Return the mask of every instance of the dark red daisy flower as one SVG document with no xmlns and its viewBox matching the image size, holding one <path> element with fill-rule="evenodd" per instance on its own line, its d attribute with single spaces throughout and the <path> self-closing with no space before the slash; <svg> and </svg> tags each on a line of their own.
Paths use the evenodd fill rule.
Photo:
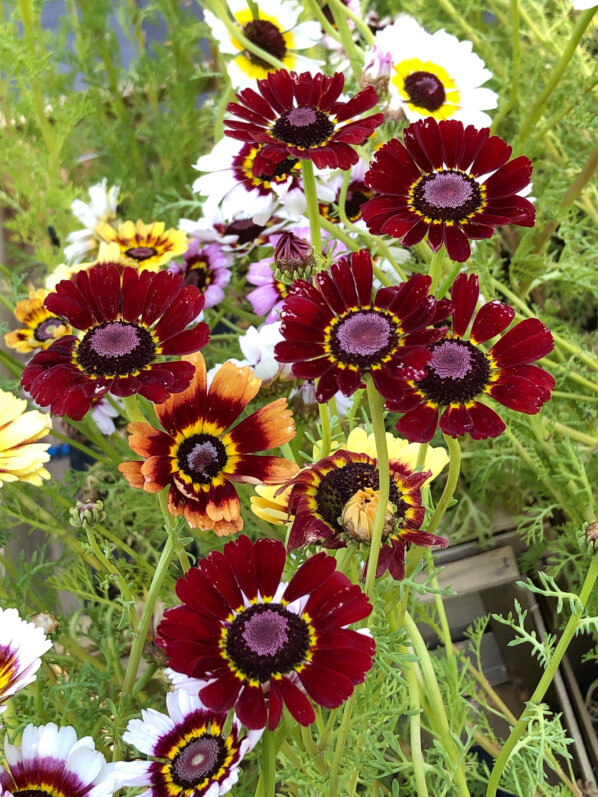
<svg viewBox="0 0 598 797">
<path fill-rule="evenodd" d="M 452 333 L 428 347 L 431 353 L 424 379 L 408 382 L 405 390 L 385 403 L 388 409 L 406 413 L 397 423 L 398 432 L 411 441 L 428 442 L 435 433 L 440 415 L 440 427 L 443 432 L 454 438 L 468 433 L 476 440 L 501 435 L 506 425 L 491 408 L 479 400 L 488 395 L 510 409 L 534 415 L 549 398 L 556 382 L 549 373 L 531 363 L 545 356 L 553 349 L 554 343 L 551 333 L 538 319 L 530 318 L 517 323 L 487 351 L 479 345 L 502 333 L 514 318 L 515 310 L 500 301 L 492 301 L 485 304 L 475 313 L 479 292 L 478 276 L 459 274 L 451 290 L 454 307 Z M 468 337 L 466 332 L 473 317 L 473 325 Z"/>
<path fill-rule="evenodd" d="M 353 631 L 346 626 L 368 616 L 373 608 L 360 588 L 335 569 L 336 560 L 322 552 L 306 560 L 288 583 L 281 580 L 286 558 L 284 545 L 279 541 L 260 539 L 254 544 L 244 535 L 225 546 L 222 554 L 214 551 L 177 582 L 176 592 L 184 605 L 167 610 L 158 630 L 157 643 L 167 652 L 171 669 L 210 683 L 199 690 L 199 698 L 212 710 L 225 712 L 234 707 L 239 719 L 248 729 L 277 728 L 284 704 L 299 724 L 308 725 L 315 721 L 315 713 L 308 697 L 325 708 L 338 708 L 353 692 L 354 685 L 362 683 L 371 665 L 376 645 L 367 630 Z"/>
<path fill-rule="evenodd" d="M 370 372 L 378 390 L 385 396 L 392 396 L 406 378 L 419 378 L 430 355 L 424 346 L 442 337 L 444 330 L 429 328 L 433 324 L 446 318 L 450 310 L 450 302 L 438 302 L 427 294 L 431 281 L 428 276 L 416 275 L 400 285 L 379 289 L 372 302 L 373 271 L 371 257 L 366 249 L 333 263 L 329 272 L 322 272 L 315 276 L 315 287 L 302 279 L 295 282 L 283 304 L 281 332 L 286 339 L 275 346 L 275 357 L 279 362 L 293 363 L 293 374 L 300 379 L 319 378 L 316 394 L 318 402 L 327 402 L 339 388 L 348 397 L 360 386 L 364 372 Z"/>
<path fill-rule="evenodd" d="M 372 87 L 365 88 L 349 101 L 338 101 L 344 86 L 344 77 L 340 72 L 329 78 L 322 74 L 298 73 L 279 70 L 256 82 L 258 91 L 248 88 L 238 93 L 236 103 L 229 103 L 227 110 L 244 121 L 226 120 L 226 135 L 248 143 L 263 144 L 253 162 L 253 174 L 259 177 L 263 174 L 274 174 L 278 164 L 289 158 L 308 159 L 313 161 L 318 168 L 336 168 L 347 169 L 359 160 L 354 145 L 362 145 L 383 120 L 381 113 L 358 119 L 356 117 L 374 107 L 378 101 L 378 95 Z"/>
<path fill-rule="evenodd" d="M 292 414 L 284 397 L 269 403 L 229 429 L 259 390 L 261 382 L 248 367 L 240 368 L 230 362 L 222 364 L 207 389 L 205 362 L 201 352 L 186 357 L 195 374 L 188 388 L 154 408 L 164 432 L 147 423 L 129 423 L 131 449 L 146 460 L 120 463 L 119 468 L 132 486 L 153 493 L 169 486 L 169 510 L 173 516 L 184 515 L 191 526 L 214 531 L 219 535 L 233 534 L 243 528 L 239 498 L 232 482 L 278 484 L 284 483 L 296 473 L 297 467 L 294 462 L 278 456 L 258 456 L 254 452 L 281 446 L 295 436 L 295 429 Z"/>
<path fill-rule="evenodd" d="M 72 279 L 60 282 L 44 302 L 48 310 L 66 319 L 73 328 L 84 333 L 80 339 L 72 335 L 63 336 L 46 350 L 35 355 L 23 372 L 22 384 L 40 406 L 51 406 L 52 413 L 80 420 L 95 400 L 109 391 L 116 396 L 127 397 L 138 393 L 152 401 L 163 402 L 171 394 L 184 390 L 192 379 L 193 365 L 182 361 L 160 361 L 161 355 L 181 355 L 197 351 L 209 340 L 209 327 L 201 322 L 190 329 L 185 328 L 197 318 L 204 305 L 204 298 L 196 287 L 183 285 L 183 278 L 164 272 L 156 273 L 110 264 L 103 264 L 78 272 Z"/>
<path fill-rule="evenodd" d="M 451 259 L 460 262 L 466 261 L 470 255 L 469 239 L 482 239 L 491 237 L 496 226 L 512 223 L 531 228 L 535 221 L 535 207 L 519 193 L 529 185 L 533 165 L 527 157 L 519 156 L 508 163 L 512 148 L 486 128 L 480 130 L 453 120 L 439 121 L 430 118 L 412 123 L 404 132 L 404 146 L 396 139 L 392 139 L 377 151 L 365 179 L 366 184 L 379 194 L 361 206 L 362 215 L 370 231 L 400 238 L 404 246 L 412 246 L 427 236 L 429 246 L 436 252 L 444 242 Z"/>
<path fill-rule="evenodd" d="M 295 516 L 289 537 L 289 550 L 314 543 L 330 548 L 345 547 L 350 540 L 370 544 L 378 502 L 379 476 L 377 460 L 364 453 L 340 450 L 304 469 L 281 489 L 291 488 L 288 500 L 288 513 Z M 377 577 L 389 570 L 393 578 L 400 580 L 404 578 L 405 550 L 412 544 L 428 547 L 436 545 L 447 546 L 449 541 L 420 530 L 426 511 L 422 505 L 421 488 L 431 477 L 431 471 L 414 471 L 407 460 L 390 460 L 390 479 L 389 502 L 383 533 L 383 542 L 377 568 Z"/>
</svg>

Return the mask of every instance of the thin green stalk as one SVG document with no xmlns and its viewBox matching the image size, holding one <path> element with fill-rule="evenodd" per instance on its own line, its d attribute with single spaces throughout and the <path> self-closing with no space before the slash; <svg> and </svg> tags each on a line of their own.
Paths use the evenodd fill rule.
<svg viewBox="0 0 598 797">
<path fill-rule="evenodd" d="M 313 165 L 312 161 L 304 158 L 301 162 L 302 178 L 304 191 L 307 207 L 307 213 L 309 220 L 311 242 L 318 257 L 322 251 L 322 243 L 320 227 L 320 220 L 319 207 Z"/>
<path fill-rule="evenodd" d="M 501 777 L 507 765 L 511 753 L 527 727 L 530 707 L 537 706 L 543 699 L 555 676 L 561 661 L 576 631 L 591 593 L 598 577 L 598 556 L 594 555 L 592 559 L 579 595 L 580 600 L 570 618 L 549 661 L 548 665 L 530 699 L 526 708 L 513 728 L 496 761 L 488 782 L 486 797 L 495 797 Z"/>
<path fill-rule="evenodd" d="M 123 458 L 108 442 L 102 434 L 97 428 L 89 414 L 80 421 L 76 421 L 67 417 L 64 421 L 86 437 L 100 450 L 108 457 L 112 463 L 117 465 L 121 463 Z"/>
<path fill-rule="evenodd" d="M 423 469 L 425 461 L 429 446 L 429 443 L 421 443 L 419 446 L 415 469 L 419 470 Z"/>
<path fill-rule="evenodd" d="M 85 529 L 89 544 L 94 554 L 104 567 L 105 571 L 109 574 L 114 575 L 117 579 L 120 591 L 124 599 L 129 605 L 127 610 L 129 615 L 129 621 L 134 632 L 137 627 L 137 615 L 135 609 L 134 600 L 126 581 L 116 566 L 109 561 L 101 550 L 95 537 L 93 528 L 85 523 Z"/>
<path fill-rule="evenodd" d="M 97 451 L 95 451 L 77 440 L 66 435 L 52 428 L 51 432 L 51 436 L 69 445 L 69 446 L 78 450 L 95 460 L 102 462 L 106 465 L 111 465 L 112 463 L 110 459 L 104 456 Z"/>
<path fill-rule="evenodd" d="M 550 368 L 555 368 L 558 370 L 565 372 L 565 376 L 572 381 L 597 393 L 598 393 L 598 382 L 590 380 L 573 371 L 569 371 L 566 365 L 560 363 L 556 363 L 548 358 L 542 358 L 539 362 L 540 365 L 545 365 Z"/>
<path fill-rule="evenodd" d="M 384 419 L 383 399 L 377 390 L 369 373 L 365 378 L 371 420 L 375 439 L 377 463 L 379 476 L 378 483 L 378 502 L 372 531 L 365 586 L 365 593 L 371 598 L 375 583 L 377 566 L 382 542 L 382 536 L 389 498 L 390 490 L 390 475 L 388 451 Z"/>
<path fill-rule="evenodd" d="M 434 595 L 435 607 L 440 621 L 441 639 L 446 651 L 447 660 L 455 676 L 457 675 L 456 663 L 454 657 L 451 632 L 442 597 L 437 591 Z M 431 553 L 427 548 L 424 552 L 428 572 L 431 576 L 431 584 L 434 589 L 439 590 L 439 584 L 435 569 L 433 558 Z"/>
<path fill-rule="evenodd" d="M 531 107 L 527 116 L 520 128 L 516 149 L 520 150 L 528 139 L 535 125 L 541 117 L 548 99 L 556 88 L 574 54 L 578 44 L 590 23 L 597 8 L 591 8 L 581 13 L 576 22 L 570 37 L 559 58 L 545 87 Z"/>
<path fill-rule="evenodd" d="M 256 791 L 256 797 L 275 797 L 276 777 L 276 768 L 275 770 L 276 754 L 275 735 L 273 731 L 266 730 L 262 736 L 261 745 L 261 772 L 257 790 Z"/>
<path fill-rule="evenodd" d="M 321 216 L 320 215 L 319 223 L 321 228 L 327 231 L 333 237 L 341 241 L 352 251 L 359 251 L 362 247 L 357 241 L 349 237 L 344 231 L 340 229 L 338 224 L 333 223 Z"/>
<path fill-rule="evenodd" d="M 342 44 L 349 61 L 356 83 L 360 79 L 363 61 L 363 57 L 360 57 L 359 52 L 348 25 L 346 13 L 346 8 L 340 0 L 327 0 L 328 4 L 332 11 L 341 39 Z"/>
<path fill-rule="evenodd" d="M 595 449 L 598 447 L 598 438 L 582 433 L 577 430 L 559 422 L 555 422 L 554 429 L 561 434 L 568 436 L 573 439 Z"/>
<path fill-rule="evenodd" d="M 353 12 L 348 6 L 344 6 L 344 11 L 347 17 L 353 21 L 357 29 L 359 30 L 368 46 L 372 47 L 375 43 L 375 38 L 371 30 L 363 18 Z"/>
<path fill-rule="evenodd" d="M 442 299 L 449 292 L 452 287 L 454 280 L 461 270 L 462 264 L 458 262 L 454 262 L 448 271 L 447 275 L 440 285 L 436 293 L 436 299 Z"/>
<path fill-rule="evenodd" d="M 327 35 L 333 38 L 340 43 L 341 39 L 338 31 L 333 26 L 323 13 L 317 0 L 307 0 L 307 6 L 313 14 Z"/>
<path fill-rule="evenodd" d="M 318 457 L 319 459 L 323 459 L 329 455 L 331 447 L 331 431 L 329 409 L 327 403 L 319 403 L 319 412 L 322 434 L 321 445 Z"/>
<path fill-rule="evenodd" d="M 0 349 L 0 363 L 4 365 L 10 372 L 14 376 L 20 380 L 24 367 L 24 366 L 13 357 L 9 353 L 2 349 Z"/>
<path fill-rule="evenodd" d="M 457 793 L 463 797 L 469 797 L 469 792 L 465 772 L 464 760 L 460 760 L 460 755 L 451 732 L 437 680 L 426 645 L 415 623 L 407 611 L 404 617 L 404 626 L 416 655 L 418 656 L 426 690 L 426 694 L 438 723 L 440 740 L 450 757 L 455 768 L 454 775 L 454 780 Z"/>
<path fill-rule="evenodd" d="M 170 512 L 168 506 L 168 499 L 170 487 L 166 487 L 158 493 L 158 499 L 163 516 L 166 529 L 169 535 L 173 537 L 174 545 L 179 562 L 184 573 L 190 569 L 191 564 L 186 552 L 179 538 L 176 526 L 176 522 Z"/>
<path fill-rule="evenodd" d="M 172 536 L 168 536 L 149 588 L 144 607 L 135 634 L 125 675 L 117 719 L 114 725 L 115 737 L 119 736 L 119 722 L 132 695 L 144 647 L 154 610 L 157 601 L 174 552 L 174 542 Z"/>
<path fill-rule="evenodd" d="M 340 767 L 343 755 L 347 737 L 350 726 L 356 695 L 355 690 L 345 704 L 342 718 L 336 741 L 335 749 L 329 775 L 329 797 L 338 797 L 338 793 Z"/>
<path fill-rule="evenodd" d="M 434 252 L 429 268 L 429 274 L 432 279 L 432 282 L 430 288 L 430 293 L 435 295 L 442 272 L 445 250 L 444 244 L 443 243 L 435 254 Z"/>
<path fill-rule="evenodd" d="M 418 797 L 428 797 L 428 793 L 425 776 L 424 761 L 421 740 L 421 709 L 419 687 L 413 663 L 408 663 L 404 669 L 404 673 L 408 688 L 409 695 L 410 717 L 410 735 L 411 759 Z"/>
<path fill-rule="evenodd" d="M 512 44 L 512 50 L 511 69 L 509 77 L 509 100 L 505 103 L 501 103 L 501 107 L 494 119 L 492 125 L 492 130 L 495 131 L 498 127 L 501 121 L 513 108 L 517 106 L 521 61 L 520 23 L 519 4 L 518 0 L 511 0 L 510 5 L 510 36 Z"/>
</svg>

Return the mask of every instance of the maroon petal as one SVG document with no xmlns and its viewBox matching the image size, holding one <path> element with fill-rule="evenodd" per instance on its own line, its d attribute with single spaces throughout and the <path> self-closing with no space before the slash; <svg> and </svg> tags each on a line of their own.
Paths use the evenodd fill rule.
<svg viewBox="0 0 598 797">
<path fill-rule="evenodd" d="M 322 552 L 311 557 L 301 565 L 289 583 L 284 593 L 284 601 L 291 602 L 302 596 L 310 593 L 315 589 L 327 581 L 336 568 L 336 563 L 334 558 Z"/>
<path fill-rule="evenodd" d="M 310 702 L 303 692 L 293 683 L 287 677 L 283 677 L 279 680 L 271 679 L 270 684 L 276 683 L 281 695 L 287 708 L 296 721 L 303 726 L 310 726 L 315 720 L 315 712 Z"/>
<path fill-rule="evenodd" d="M 330 669 L 309 664 L 299 674 L 299 678 L 309 696 L 317 703 L 325 708 L 336 708 L 349 698 L 353 692 L 353 684 L 347 676 Z"/>
<path fill-rule="evenodd" d="M 468 238 L 457 224 L 447 225 L 449 224 L 443 224 L 443 237 L 449 257 L 454 261 L 459 262 L 463 262 L 467 261 L 471 253 L 471 249 Z"/>
<path fill-rule="evenodd" d="M 165 355 L 182 355 L 195 353 L 205 346 L 209 340 L 209 328 L 206 323 L 200 322 L 193 328 L 180 333 L 172 337 L 160 346 L 161 353 Z"/>
<path fill-rule="evenodd" d="M 286 553 L 284 544 L 278 540 L 260 539 L 253 545 L 252 560 L 258 589 L 262 597 L 271 598 L 278 588 L 286 560 Z"/>
<path fill-rule="evenodd" d="M 486 180 L 485 185 L 488 198 L 507 197 L 517 193 L 529 185 L 532 172 L 532 164 L 528 157 L 520 156 L 505 164 Z"/>
<path fill-rule="evenodd" d="M 245 684 L 235 704 L 235 710 L 240 722 L 251 730 L 259 730 L 266 726 L 268 715 L 265 697 L 260 686 L 254 686 Z M 199 697 L 203 699 L 203 689 Z"/>
<path fill-rule="evenodd" d="M 502 434 L 506 427 L 501 418 L 488 406 L 479 402 L 474 402 L 469 409 L 469 413 L 473 423 L 473 428 L 468 432 L 474 440 L 494 438 Z"/>
<path fill-rule="evenodd" d="M 469 432 L 473 427 L 473 421 L 468 410 L 464 404 L 451 405 L 446 408 L 440 419 L 440 428 L 446 434 L 454 438 L 463 436 Z"/>
<path fill-rule="evenodd" d="M 219 712 L 228 712 L 235 704 L 243 683 L 238 677 L 231 673 L 227 673 L 225 676 L 218 678 L 200 690 L 199 695 L 200 699 L 207 707 Z"/>
<path fill-rule="evenodd" d="M 438 424 L 438 408 L 427 404 L 422 404 L 401 417 L 397 422 L 396 426 L 398 433 L 412 442 L 428 443 L 434 435 Z"/>
<path fill-rule="evenodd" d="M 534 318 L 529 318 L 518 323 L 497 342 L 490 350 L 490 354 L 501 368 L 527 364 L 543 357 L 550 353 L 554 347 L 554 341 L 552 335 L 542 322 Z"/>
<path fill-rule="evenodd" d="M 508 305 L 500 301 L 495 300 L 485 304 L 477 313 L 470 335 L 470 340 L 475 343 L 482 343 L 501 333 L 511 322 L 515 315 L 514 309 Z"/>
<path fill-rule="evenodd" d="M 453 331 L 456 336 L 463 337 L 468 327 L 476 306 L 479 295 L 479 282 L 476 274 L 468 275 L 461 273 L 456 278 L 451 291 L 451 296 L 454 308 L 453 315 Z"/>
</svg>

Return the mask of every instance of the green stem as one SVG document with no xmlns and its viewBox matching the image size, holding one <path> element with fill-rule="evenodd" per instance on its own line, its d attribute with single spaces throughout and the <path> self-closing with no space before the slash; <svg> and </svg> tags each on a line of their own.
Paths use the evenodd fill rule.
<svg viewBox="0 0 598 797">
<path fill-rule="evenodd" d="M 311 241 L 317 256 L 320 256 L 322 251 L 322 244 L 320 226 L 320 220 L 319 207 L 313 165 L 312 161 L 304 158 L 301 162 L 302 178 L 307 207 L 307 212 L 309 220 Z"/>
<path fill-rule="evenodd" d="M 347 247 L 349 249 L 353 251 L 359 251 L 362 247 L 357 241 L 349 237 L 344 231 L 340 229 L 339 225 L 331 222 L 323 217 L 320 216 L 319 223 L 320 227 L 328 232 L 333 237 L 343 242 Z"/>
<path fill-rule="evenodd" d="M 410 718 L 410 736 L 411 758 L 418 797 L 428 797 L 428 793 L 425 776 L 424 763 L 421 740 L 421 711 L 419 687 L 413 662 L 405 665 L 404 673 L 408 688 L 409 696 Z"/>
<path fill-rule="evenodd" d="M 319 403 L 319 413 L 322 433 L 321 446 L 318 455 L 318 459 L 323 459 L 329 455 L 331 447 L 331 431 L 329 409 L 327 403 Z"/>
<path fill-rule="evenodd" d="M 492 128 L 493 132 L 497 129 L 502 119 L 517 105 L 521 57 L 520 23 L 519 4 L 518 0 L 511 0 L 510 5 L 511 18 L 510 23 L 510 37 L 512 44 L 512 49 L 511 72 L 509 78 L 509 98 L 507 102 L 501 103 L 501 107 L 494 119 L 492 123 Z"/>
<path fill-rule="evenodd" d="M 469 796 L 464 766 L 464 762 L 460 758 L 459 751 L 452 736 L 437 680 L 426 645 L 415 623 L 407 611 L 404 617 L 404 626 L 416 655 L 418 656 L 426 691 L 426 695 L 439 726 L 439 732 L 440 739 L 455 768 L 454 779 L 456 790 L 463 797 Z"/>
<path fill-rule="evenodd" d="M 163 516 L 166 529 L 169 535 L 173 537 L 174 545 L 179 562 L 184 573 L 190 569 L 191 564 L 186 552 L 178 536 L 176 522 L 169 511 L 168 504 L 168 499 L 170 486 L 158 492 L 158 499 Z"/>
<path fill-rule="evenodd" d="M 332 763 L 330 769 L 329 782 L 329 797 L 337 797 L 339 784 L 338 782 L 341 763 L 348 733 L 350 727 L 353 709 L 356 698 L 356 693 L 354 692 L 345 704 L 341 723 L 338 734 Z"/>
<path fill-rule="evenodd" d="M 136 395 L 126 397 L 122 398 L 123 406 L 129 421 L 130 422 L 139 422 L 148 423 L 139 406 Z"/>
<path fill-rule="evenodd" d="M 84 524 L 89 544 L 95 556 L 101 563 L 108 574 L 114 575 L 117 579 L 123 599 L 128 603 L 128 608 L 129 620 L 134 632 L 137 627 L 137 617 L 135 609 L 134 600 L 126 581 L 116 566 L 109 561 L 101 550 L 95 538 L 93 529 L 88 524 Z"/>
<path fill-rule="evenodd" d="M 435 294 L 438 287 L 443 265 L 445 250 L 444 244 L 443 243 L 435 254 L 434 252 L 429 268 L 429 274 L 432 279 L 432 282 L 430 288 L 430 293 Z"/>
<path fill-rule="evenodd" d="M 346 8 L 340 0 L 327 0 L 328 4 L 332 11 L 341 39 L 342 44 L 349 60 L 355 81 L 359 82 L 363 62 L 363 58 L 359 56 L 358 48 L 353 40 L 352 34 L 348 25 L 346 13 Z"/>
<path fill-rule="evenodd" d="M 505 769 L 512 751 L 526 729 L 529 715 L 529 708 L 536 706 L 542 701 L 555 676 L 561 661 L 576 631 L 584 611 L 587 602 L 598 577 L 598 556 L 594 555 L 589 567 L 579 595 L 580 603 L 572 614 L 550 659 L 548 665 L 528 703 L 505 743 L 490 775 L 487 788 L 486 797 L 495 797 L 501 776 Z"/>
<path fill-rule="evenodd" d="M 328 35 L 336 40 L 336 41 L 341 42 L 339 33 L 333 26 L 323 13 L 317 0 L 307 0 L 307 5 L 323 29 Z"/>
<path fill-rule="evenodd" d="M 450 460 L 447 480 L 443 491 L 430 521 L 426 530 L 429 533 L 434 533 L 442 520 L 456 489 L 460 473 L 461 461 L 461 451 L 458 439 L 443 435 L 448 448 Z"/>
<path fill-rule="evenodd" d="M 20 379 L 23 371 L 24 367 L 19 361 L 3 349 L 0 349 L 0 363 L 4 365 L 14 377 Z"/>
<path fill-rule="evenodd" d="M 415 469 L 419 470 L 423 469 L 425 461 L 429 446 L 429 443 L 421 443 L 419 446 Z"/>
<path fill-rule="evenodd" d="M 52 429 L 51 432 L 51 436 L 69 445 L 70 447 L 75 448 L 95 460 L 102 462 L 106 465 L 111 465 L 112 463 L 110 459 L 104 456 L 97 451 L 95 451 L 82 443 L 56 430 Z"/>
<path fill-rule="evenodd" d="M 261 751 L 262 755 L 261 760 L 262 765 L 258 787 L 256 791 L 256 797 L 275 797 L 276 777 L 276 752 L 275 735 L 273 731 L 266 730 L 262 738 L 261 747 Z"/>
<path fill-rule="evenodd" d="M 559 58 L 545 87 L 531 107 L 527 116 L 520 128 L 516 150 L 521 149 L 529 137 L 533 128 L 541 117 L 546 103 L 558 84 L 574 54 L 578 44 L 591 21 L 597 8 L 593 8 L 582 12 L 578 18 L 568 41 Z"/>
<path fill-rule="evenodd" d="M 598 448 L 598 438 L 587 435 L 575 429 L 555 421 L 554 427 L 555 431 L 568 436 L 590 447 L 594 448 Z"/>
<path fill-rule="evenodd" d="M 371 598 L 375 582 L 377 566 L 382 542 L 382 536 L 390 492 L 390 474 L 388 450 L 384 420 L 384 407 L 383 400 L 376 388 L 369 373 L 365 378 L 371 419 L 375 439 L 377 463 L 379 475 L 378 500 L 372 533 L 365 586 L 365 593 Z"/>
<path fill-rule="evenodd" d="M 132 696 L 143 651 L 155 607 L 174 552 L 174 539 L 169 535 L 166 541 L 147 594 L 144 607 L 135 634 L 123 683 L 121 698 L 114 726 L 115 738 L 118 738 L 120 720 L 128 703 Z"/>
</svg>

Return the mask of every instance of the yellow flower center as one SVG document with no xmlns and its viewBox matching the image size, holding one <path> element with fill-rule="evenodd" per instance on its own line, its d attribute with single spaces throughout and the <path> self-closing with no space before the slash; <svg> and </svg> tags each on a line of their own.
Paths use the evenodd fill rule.
<svg viewBox="0 0 598 797">
<path fill-rule="evenodd" d="M 343 509 L 342 516 L 342 525 L 349 536 L 357 541 L 369 543 L 371 541 L 379 499 L 379 492 L 370 487 L 359 490 L 348 500 Z M 391 502 L 387 502 L 387 509 L 384 521 L 383 538 L 387 537 L 393 530 L 393 506 Z"/>
</svg>

